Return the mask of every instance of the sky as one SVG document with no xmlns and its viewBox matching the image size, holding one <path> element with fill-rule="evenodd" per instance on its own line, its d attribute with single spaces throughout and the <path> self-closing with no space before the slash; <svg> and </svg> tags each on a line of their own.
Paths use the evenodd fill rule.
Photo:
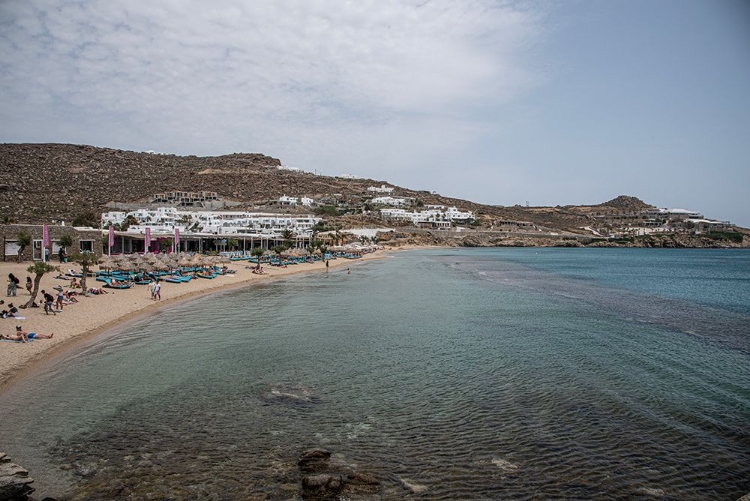
<svg viewBox="0 0 750 501">
<path fill-rule="evenodd" d="M 750 227 L 750 4 L 744 0 L 542 0 L 529 2 L 486 0 L 298 0 L 259 1 L 237 0 L 0 0 L 0 143 L 74 143 L 130 150 L 204 156 L 253 151 L 281 159 L 282 164 L 328 175 L 350 174 L 490 205 L 595 205 L 625 193 L 657 206 L 701 211 L 705 216 Z"/>
</svg>

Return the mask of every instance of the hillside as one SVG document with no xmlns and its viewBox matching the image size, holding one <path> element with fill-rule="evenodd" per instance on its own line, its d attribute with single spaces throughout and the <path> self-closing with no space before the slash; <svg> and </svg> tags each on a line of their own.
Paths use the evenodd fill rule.
<svg viewBox="0 0 750 501">
<path fill-rule="evenodd" d="M 214 157 L 163 155 L 68 144 L 0 144 L 0 188 L 4 201 L 0 215 L 18 222 L 35 223 L 55 221 L 69 221 L 86 212 L 104 212 L 110 202 L 129 203 L 146 202 L 149 196 L 162 192 L 177 191 L 214 191 L 222 198 L 239 203 L 238 208 L 274 209 L 269 203 L 284 195 L 326 199 L 341 206 L 361 207 L 369 195 L 366 188 L 390 183 L 384 180 L 362 179 L 345 179 L 277 169 L 281 164 L 279 159 L 256 153 L 238 153 Z M 473 211 L 485 227 L 506 220 L 531 222 L 544 230 L 579 233 L 592 222 L 591 210 L 620 210 L 649 206 L 636 198 L 622 196 L 598 206 L 564 207 L 512 207 L 490 206 L 397 186 L 393 196 L 414 198 L 424 204 L 439 204 Z M 351 216 L 340 218 L 342 227 L 373 225 L 373 217 Z"/>
</svg>

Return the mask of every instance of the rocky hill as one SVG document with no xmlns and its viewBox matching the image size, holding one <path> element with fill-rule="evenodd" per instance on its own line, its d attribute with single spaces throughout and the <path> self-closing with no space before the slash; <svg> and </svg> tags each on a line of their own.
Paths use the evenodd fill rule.
<svg viewBox="0 0 750 501">
<path fill-rule="evenodd" d="M 276 200 L 283 195 L 327 199 L 331 204 L 342 203 L 360 207 L 369 196 L 367 187 L 390 183 L 384 180 L 362 179 L 346 179 L 278 169 L 281 163 L 279 159 L 256 153 L 238 153 L 214 157 L 179 156 L 127 151 L 82 145 L 60 144 L 0 144 L 0 191 L 3 201 L 0 208 L 0 217 L 26 223 L 69 221 L 86 212 L 104 212 L 110 202 L 127 203 L 145 202 L 155 193 L 175 191 L 214 191 L 223 199 L 238 203 L 238 207 L 262 210 L 274 207 L 267 202 Z M 472 210 L 486 228 L 502 220 L 529 221 L 544 229 L 569 233 L 579 233 L 594 220 L 589 213 L 593 208 L 619 210 L 649 206 L 636 198 L 621 196 L 598 206 L 556 207 L 489 206 L 404 187 L 397 187 L 393 196 L 413 198 L 424 204 L 438 204 Z M 376 223 L 371 217 L 350 217 L 340 219 L 343 228 Z"/>
</svg>

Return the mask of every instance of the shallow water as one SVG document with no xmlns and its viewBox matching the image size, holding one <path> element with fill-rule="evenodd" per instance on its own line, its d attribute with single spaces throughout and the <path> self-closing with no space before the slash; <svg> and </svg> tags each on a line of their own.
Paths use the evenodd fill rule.
<svg viewBox="0 0 750 501">
<path fill-rule="evenodd" d="M 750 252 L 623 249 L 468 249 L 411 252 L 353 267 L 351 276 L 339 270 L 224 293 L 182 304 L 101 339 L 0 396 L 0 420 L 20 426 L 0 428 L 2 448 L 32 472 L 43 494 L 87 499 L 195 499 L 298 498 L 297 458 L 306 448 L 326 447 L 344 462 L 380 479 L 382 499 L 735 499 L 750 492 L 750 265 Z"/>
</svg>

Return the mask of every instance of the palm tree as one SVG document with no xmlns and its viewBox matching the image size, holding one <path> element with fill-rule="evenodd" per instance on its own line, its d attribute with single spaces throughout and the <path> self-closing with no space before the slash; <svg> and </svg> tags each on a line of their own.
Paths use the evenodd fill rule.
<svg viewBox="0 0 750 501">
<path fill-rule="evenodd" d="M 44 274 L 54 271 L 59 271 L 59 267 L 51 265 L 43 261 L 37 261 L 27 268 L 27 272 L 35 274 L 33 282 L 33 290 L 30 298 L 25 307 L 32 307 L 35 301 L 39 288 L 40 281 Z"/>
<path fill-rule="evenodd" d="M 18 262 L 22 262 L 22 255 L 25 248 L 31 245 L 31 237 L 28 233 L 24 232 L 20 232 L 17 236 L 18 246 L 19 244 L 18 258 Z"/>
<path fill-rule="evenodd" d="M 96 254 L 92 252 L 84 251 L 86 252 L 74 253 L 69 257 L 70 261 L 80 264 L 82 267 L 82 271 L 81 286 L 84 294 L 87 290 L 86 285 L 86 278 L 91 267 L 99 262 Z"/>
<path fill-rule="evenodd" d="M 282 232 L 282 236 L 284 240 L 284 244 L 286 248 L 290 248 L 295 245 L 294 244 L 295 233 L 292 230 L 286 229 Z"/>
</svg>

